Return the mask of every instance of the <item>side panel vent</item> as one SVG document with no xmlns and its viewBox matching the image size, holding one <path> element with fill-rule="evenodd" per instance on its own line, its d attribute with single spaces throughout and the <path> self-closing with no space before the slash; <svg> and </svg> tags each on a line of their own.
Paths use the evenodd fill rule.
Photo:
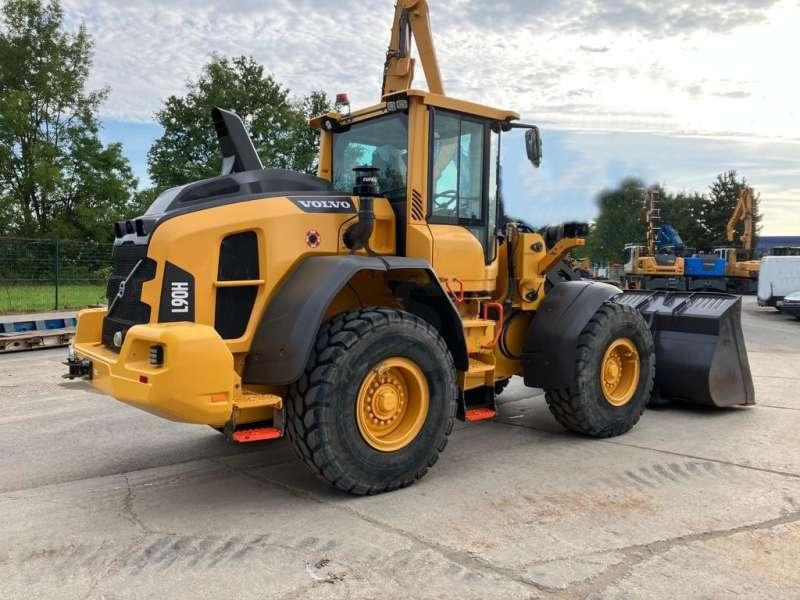
<svg viewBox="0 0 800 600">
<path fill-rule="evenodd" d="M 216 297 L 215 328 L 223 339 L 237 339 L 245 333 L 250 317 L 258 290 L 257 286 L 218 288 Z"/>
<path fill-rule="evenodd" d="M 420 193 L 416 190 L 412 190 L 412 195 L 411 216 L 413 220 L 418 221 L 424 221 L 424 214 L 422 198 Z"/>
<path fill-rule="evenodd" d="M 259 279 L 258 243 L 256 233 L 251 231 L 228 236 L 221 242 L 218 275 L 218 281 L 233 281 L 255 279 Z"/>
<path fill-rule="evenodd" d="M 235 285 L 235 287 L 218 287 L 216 293 L 215 320 L 215 328 L 223 339 L 237 339 L 245 333 L 249 322 L 257 294 L 259 284 L 254 280 L 252 285 Z M 239 282 L 260 279 L 258 240 L 256 234 L 251 231 L 228 236 L 221 242 L 218 272 L 218 282 L 234 281 Z"/>
</svg>

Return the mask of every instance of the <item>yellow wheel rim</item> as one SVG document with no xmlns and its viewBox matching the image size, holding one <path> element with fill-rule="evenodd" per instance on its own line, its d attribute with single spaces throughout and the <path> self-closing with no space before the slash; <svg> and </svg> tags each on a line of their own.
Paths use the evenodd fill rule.
<svg viewBox="0 0 800 600">
<path fill-rule="evenodd" d="M 621 407 L 628 403 L 635 393 L 638 386 L 640 374 L 640 360 L 636 345 L 629 338 L 618 338 L 609 345 L 603 357 L 600 374 L 601 384 L 604 396 L 608 403 L 616 407 Z"/>
<path fill-rule="evenodd" d="M 380 451 L 389 452 L 400 450 L 410 444 L 420 431 L 427 417 L 429 406 L 429 388 L 424 374 L 414 362 L 404 358 L 394 357 L 382 361 L 371 369 L 364 379 L 359 390 L 356 406 L 356 415 L 359 431 L 366 442 L 372 447 Z"/>
</svg>

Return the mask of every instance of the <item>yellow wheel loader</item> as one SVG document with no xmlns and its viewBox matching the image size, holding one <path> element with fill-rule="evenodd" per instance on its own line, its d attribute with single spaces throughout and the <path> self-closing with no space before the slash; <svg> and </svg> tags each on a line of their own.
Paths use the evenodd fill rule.
<svg viewBox="0 0 800 600">
<path fill-rule="evenodd" d="M 514 112 L 450 98 L 443 93 L 433 58 L 424 0 L 399 1 L 380 103 L 358 110 L 328 113 L 310 121 L 320 132 L 319 176 L 263 168 L 242 122 L 234 114 L 215 108 L 213 118 L 223 156 L 221 176 L 165 191 L 141 217 L 117 224 L 107 308 L 80 311 L 67 377 L 82 378 L 118 400 L 171 420 L 213 426 L 238 443 L 288 436 L 299 457 L 318 475 L 347 493 L 372 494 L 407 486 L 424 475 L 443 451 L 455 420 L 480 421 L 496 416 L 495 397 L 515 374 L 528 385 L 546 389 L 546 401 L 556 419 L 571 431 L 600 438 L 622 434 L 635 425 L 651 398 L 673 398 L 720 406 L 755 402 L 739 318 L 739 299 L 722 294 L 623 293 L 612 285 L 578 280 L 562 258 L 583 243 L 586 225 L 573 223 L 537 229 L 503 215 L 500 199 L 500 138 L 514 128 L 524 128 L 527 157 L 538 167 L 542 152 L 538 128 L 520 123 Z M 431 92 L 408 89 L 414 69 L 408 49 L 411 35 L 417 36 Z"/>
</svg>

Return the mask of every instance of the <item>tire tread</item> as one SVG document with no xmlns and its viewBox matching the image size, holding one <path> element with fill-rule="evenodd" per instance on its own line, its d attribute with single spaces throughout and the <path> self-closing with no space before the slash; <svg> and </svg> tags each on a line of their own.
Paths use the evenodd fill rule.
<svg viewBox="0 0 800 600">
<path fill-rule="evenodd" d="M 286 408 L 287 433 L 299 458 L 318 476 L 342 491 L 357 495 L 371 495 L 409 486 L 422 477 L 437 462 L 439 453 L 444 451 L 455 421 L 457 392 L 453 360 L 445 342 L 437 331 L 427 322 L 409 313 L 384 307 L 373 307 L 342 313 L 321 326 L 314 348 L 303 375 L 290 386 Z M 369 332 L 394 323 L 400 323 L 424 331 L 434 342 L 436 347 L 429 349 L 446 357 L 452 374 L 447 380 L 452 388 L 452 399 L 447 415 L 447 424 L 442 437 L 431 449 L 428 457 L 412 476 L 388 481 L 379 486 L 370 486 L 359 483 L 348 474 L 346 461 L 334 455 L 326 441 L 325 428 L 320 426 L 320 409 L 330 406 L 322 401 L 332 393 L 333 383 L 330 377 L 339 363 L 356 343 Z"/>
</svg>

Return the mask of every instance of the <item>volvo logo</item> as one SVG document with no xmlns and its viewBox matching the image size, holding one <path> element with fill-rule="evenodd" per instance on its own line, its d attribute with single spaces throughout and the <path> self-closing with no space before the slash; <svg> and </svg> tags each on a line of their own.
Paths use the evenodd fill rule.
<svg viewBox="0 0 800 600">
<path fill-rule="evenodd" d="M 352 208 L 352 203 L 348 200 L 298 200 L 297 202 L 304 208 L 314 208 L 337 209 L 345 208 L 348 209 Z"/>
<path fill-rule="evenodd" d="M 289 199 L 301 210 L 305 212 L 318 213 L 355 213 L 355 207 L 350 197 L 346 196 L 331 197 L 317 196 L 290 196 Z"/>
</svg>

